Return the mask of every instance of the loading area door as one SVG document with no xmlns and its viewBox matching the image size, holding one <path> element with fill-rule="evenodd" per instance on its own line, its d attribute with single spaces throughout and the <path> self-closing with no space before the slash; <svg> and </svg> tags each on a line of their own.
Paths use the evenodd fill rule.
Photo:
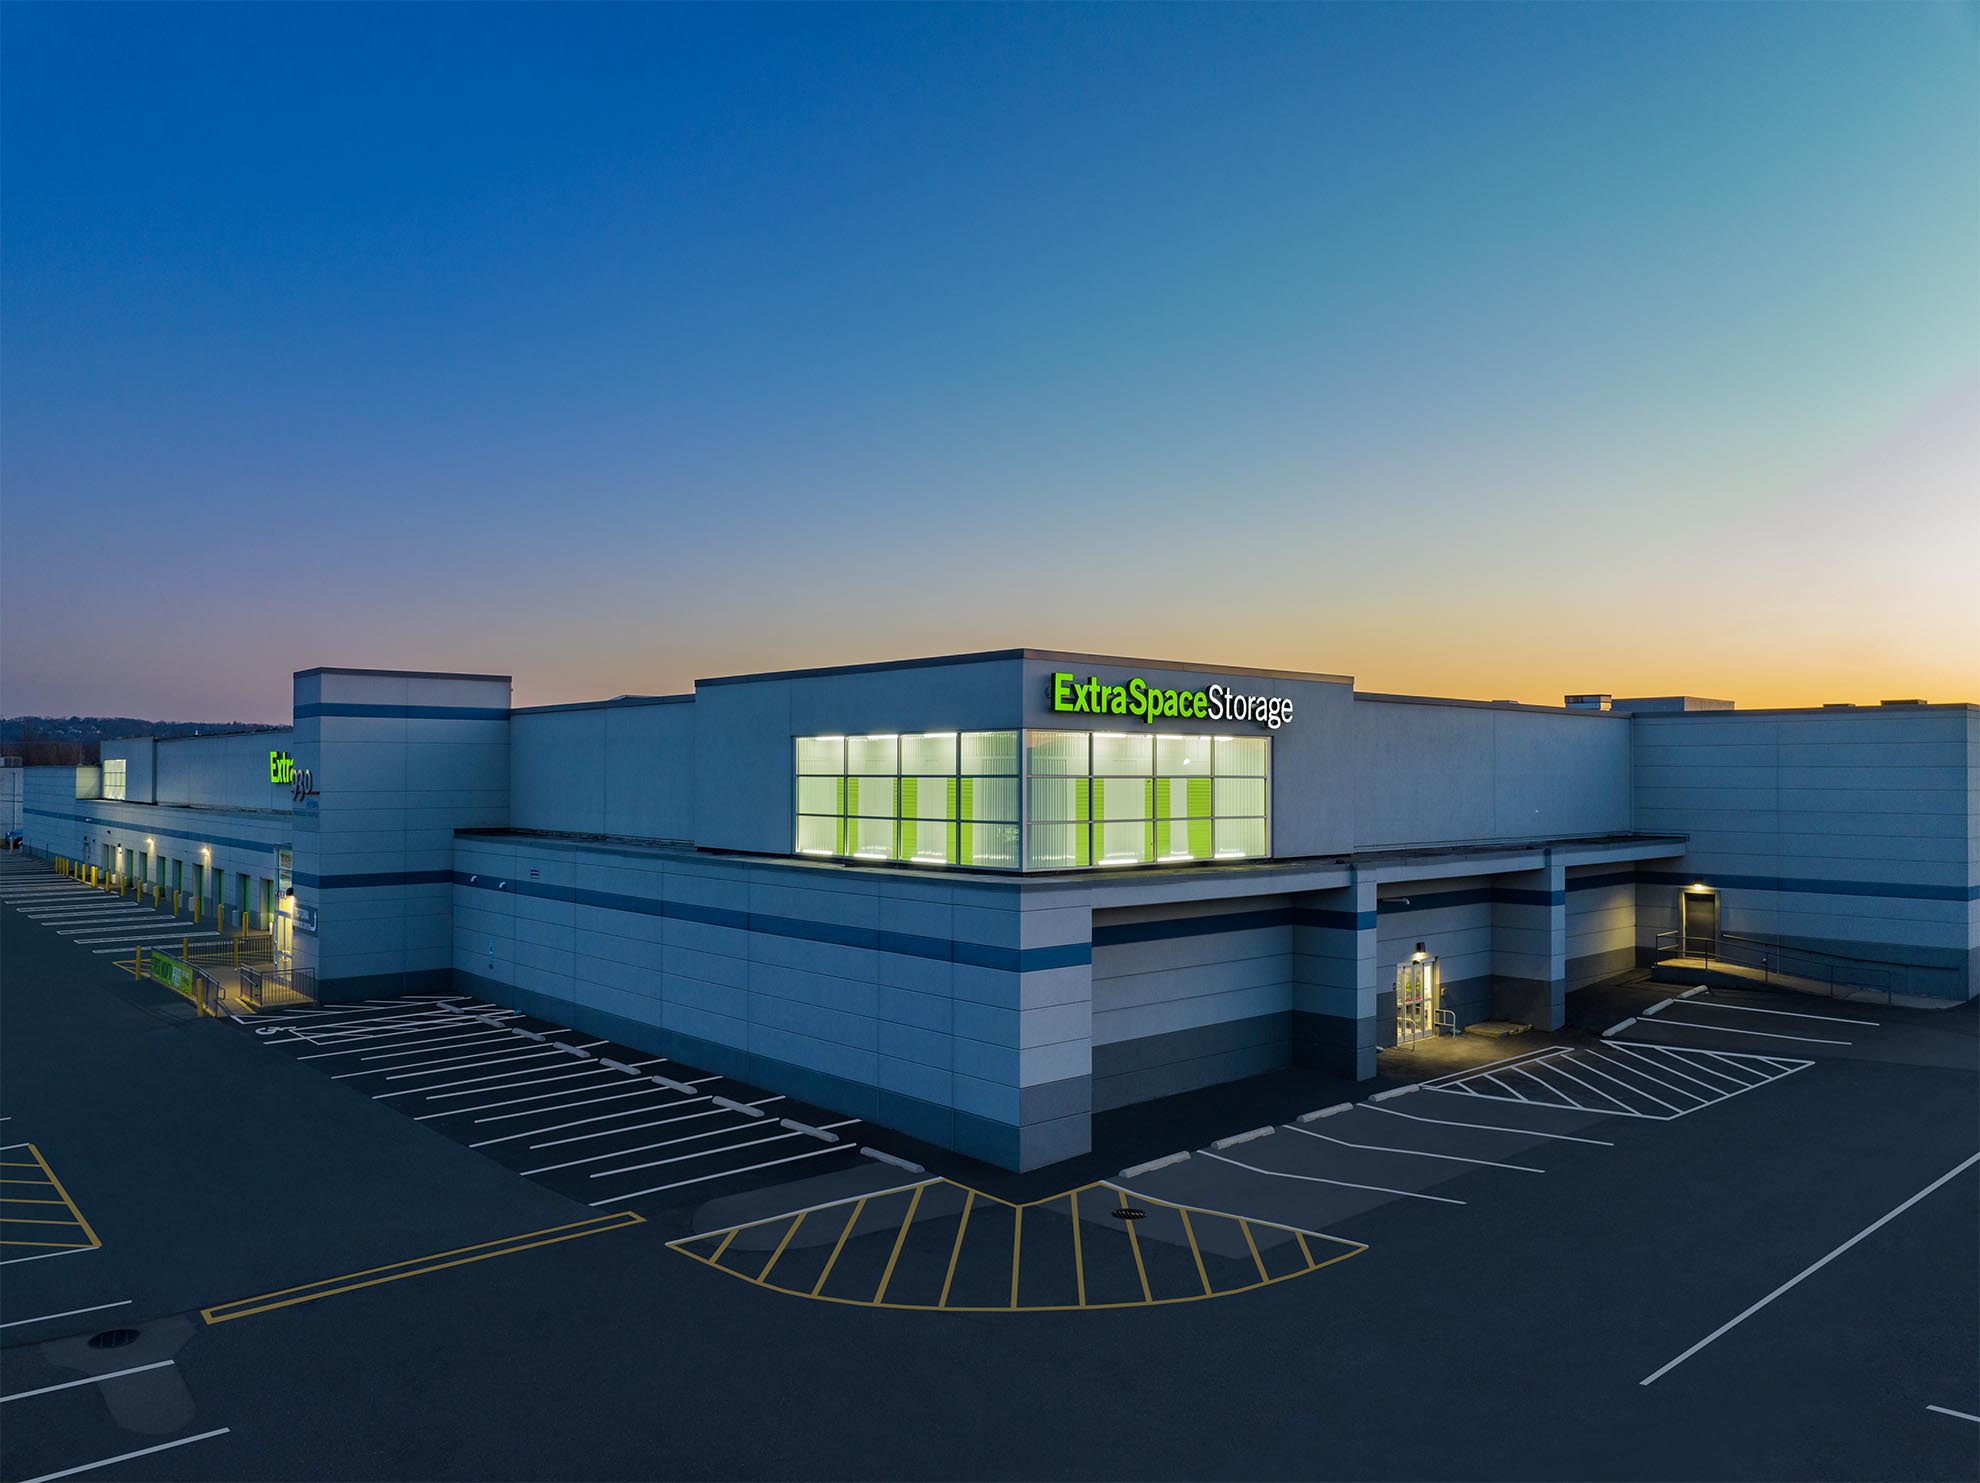
<svg viewBox="0 0 1980 1483">
<path fill-rule="evenodd" d="M 1688 890 L 1681 894 L 1681 920 L 1683 955 L 1687 957 L 1715 958 L 1719 931 L 1719 898 L 1715 892 Z"/>
</svg>

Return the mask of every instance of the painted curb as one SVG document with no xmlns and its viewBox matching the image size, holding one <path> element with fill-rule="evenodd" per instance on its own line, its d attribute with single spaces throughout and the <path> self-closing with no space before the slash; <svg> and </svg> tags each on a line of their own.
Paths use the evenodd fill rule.
<svg viewBox="0 0 1980 1483">
<path fill-rule="evenodd" d="M 1400 1096 L 1410 1094 L 1421 1090 L 1421 1084 L 1410 1084 L 1405 1086 L 1386 1090 L 1372 1095 L 1365 1100 L 1372 1102 L 1386 1101 Z"/>
<path fill-rule="evenodd" d="M 919 1174 L 926 1172 L 923 1166 L 911 1162 L 870 1147 L 862 1146 L 858 1151 L 863 1155 L 910 1172 Z"/>
<path fill-rule="evenodd" d="M 1272 1135 L 1276 1130 L 1274 1126 L 1264 1126 L 1212 1142 L 1211 1148 L 1219 1150 Z"/>
<path fill-rule="evenodd" d="M 792 1130 L 829 1142 L 835 1143 L 841 1141 L 838 1134 L 790 1119 L 779 1119 L 779 1125 Z"/>
<path fill-rule="evenodd" d="M 1190 1151 L 1182 1151 L 1168 1156 L 1147 1162 L 1122 1170 L 1117 1177 L 1124 1180 L 1172 1166 L 1187 1160 L 1191 1157 Z"/>
<path fill-rule="evenodd" d="M 1609 1038 L 1622 1031 L 1634 1025 L 1637 1021 L 1635 1017 L 1631 1017 L 1602 1031 L 1602 1038 Z"/>
<path fill-rule="evenodd" d="M 1307 1123 L 1349 1110 L 1355 1105 L 1350 1102 L 1342 1102 L 1331 1106 L 1302 1114 L 1295 1119 L 1297 1123 Z"/>
</svg>

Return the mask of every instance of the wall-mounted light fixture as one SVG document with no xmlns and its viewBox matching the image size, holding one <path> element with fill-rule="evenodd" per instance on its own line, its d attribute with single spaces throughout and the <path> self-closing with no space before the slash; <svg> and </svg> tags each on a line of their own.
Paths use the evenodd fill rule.
<svg viewBox="0 0 1980 1483">
<path fill-rule="evenodd" d="M 1412 961 L 1417 962 L 1427 961 L 1428 955 L 1424 942 L 1418 941 L 1412 956 Z"/>
<path fill-rule="evenodd" d="M 478 874 L 471 874 L 468 883 L 471 885 L 478 883 L 479 878 Z"/>
</svg>

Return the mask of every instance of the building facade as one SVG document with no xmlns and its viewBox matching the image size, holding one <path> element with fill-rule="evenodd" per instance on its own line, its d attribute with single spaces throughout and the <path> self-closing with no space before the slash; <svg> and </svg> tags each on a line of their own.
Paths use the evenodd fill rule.
<svg viewBox="0 0 1980 1483">
<path fill-rule="evenodd" d="M 1365 1079 L 1385 1044 L 1492 1017 L 1557 1028 L 1573 990 L 1664 955 L 1770 953 L 1777 964 L 1952 1003 L 1972 995 L 1980 946 L 1980 709 L 1965 704 L 1741 713 L 1723 702 L 1576 697 L 1560 708 L 1358 693 L 1347 678 L 1014 650 L 699 681 L 691 694 L 516 709 L 507 677 L 316 668 L 296 674 L 293 728 L 214 738 L 105 743 L 102 769 L 28 768 L 23 820 L 31 848 L 217 898 L 276 934 L 286 960 L 325 1000 L 452 986 L 856 1115 L 1011 1168 L 1032 1168 L 1088 1149 L 1092 1114 L 1298 1062 Z"/>
</svg>

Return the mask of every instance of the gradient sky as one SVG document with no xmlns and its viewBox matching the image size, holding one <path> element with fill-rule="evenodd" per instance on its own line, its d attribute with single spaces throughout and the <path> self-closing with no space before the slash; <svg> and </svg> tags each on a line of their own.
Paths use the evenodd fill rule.
<svg viewBox="0 0 1980 1483">
<path fill-rule="evenodd" d="M 327 664 L 513 672 L 518 704 L 681 689 L 700 675 L 1022 645 L 1349 673 L 1366 689 L 1555 701 L 1566 691 L 1712 694 L 1752 705 L 1913 696 L 1980 701 L 1980 11 L 1970 4 L 765 9 L 5 5 L 0 35 L 0 711 L 286 720 L 292 669 Z"/>
</svg>

